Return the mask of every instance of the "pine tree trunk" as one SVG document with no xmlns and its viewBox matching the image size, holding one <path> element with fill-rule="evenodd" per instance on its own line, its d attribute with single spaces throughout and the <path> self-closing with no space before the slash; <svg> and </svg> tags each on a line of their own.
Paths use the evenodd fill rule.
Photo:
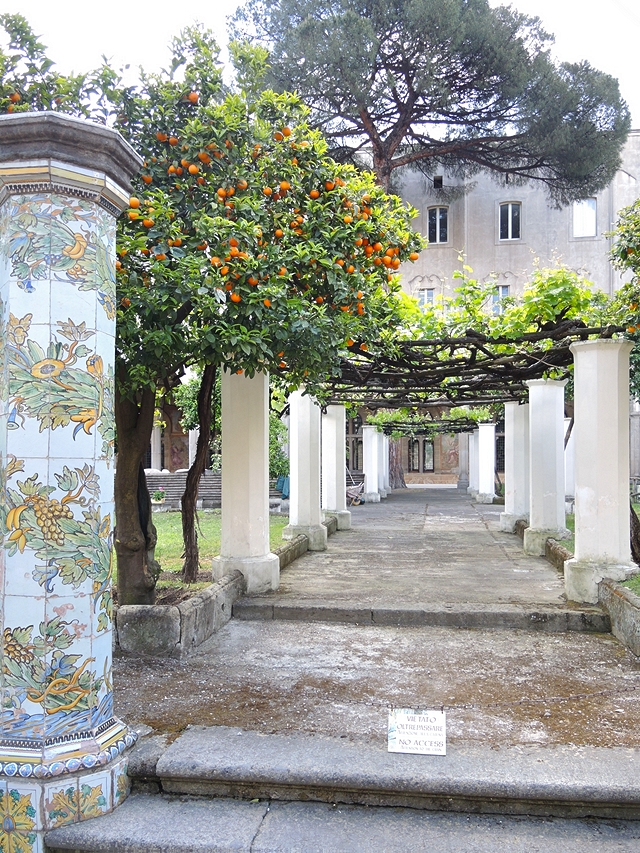
<svg viewBox="0 0 640 853">
<path fill-rule="evenodd" d="M 155 400 L 154 389 L 145 389 L 136 401 L 121 397 L 116 391 L 115 414 L 118 442 L 118 452 L 115 482 L 115 506 L 116 518 L 115 545 L 118 573 L 117 584 L 119 605 L 138 604 L 154 604 L 155 588 L 159 567 L 153 557 L 157 536 L 152 520 L 151 503 L 144 472 L 144 456 L 151 438 Z"/>
<path fill-rule="evenodd" d="M 404 477 L 402 465 L 401 444 L 401 439 L 390 439 L 389 444 L 389 480 L 391 489 L 403 489 L 407 488 Z"/>
<path fill-rule="evenodd" d="M 198 538 L 196 526 L 197 516 L 196 508 L 199 483 L 206 467 L 211 430 L 212 414 L 212 392 L 215 384 L 216 370 L 215 365 L 208 364 L 204 369 L 198 395 L 197 407 L 200 429 L 194 461 L 188 472 L 182 502 L 182 524 L 184 548 L 184 561 L 182 571 L 182 578 L 185 583 L 194 583 L 197 579 L 199 568 L 199 557 Z"/>
</svg>

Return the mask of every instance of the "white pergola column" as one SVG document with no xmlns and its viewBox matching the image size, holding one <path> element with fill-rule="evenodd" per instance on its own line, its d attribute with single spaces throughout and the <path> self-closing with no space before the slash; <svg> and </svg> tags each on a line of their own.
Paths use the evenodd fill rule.
<svg viewBox="0 0 640 853">
<path fill-rule="evenodd" d="M 291 393 L 289 398 L 290 418 L 289 444 L 290 448 L 290 523 L 283 531 L 283 538 L 291 539 L 298 535 L 303 534 L 309 538 L 309 550 L 319 551 L 327 548 L 327 529 L 322 523 L 320 484 L 321 458 L 321 411 L 315 401 L 300 389 Z"/>
<path fill-rule="evenodd" d="M 478 493 L 479 478 L 478 457 L 478 436 L 479 430 L 475 429 L 469 436 L 469 485 L 467 491 L 474 498 Z"/>
<path fill-rule="evenodd" d="M 344 405 L 328 405 L 326 411 L 322 416 L 321 442 L 322 446 L 322 508 L 326 516 L 336 516 L 338 530 L 347 530 L 351 528 L 351 514 L 346 504 L 346 413 Z"/>
<path fill-rule="evenodd" d="M 386 492 L 391 491 L 390 480 L 389 446 L 389 436 L 383 433 L 383 485 Z"/>
<path fill-rule="evenodd" d="M 162 470 L 162 432 L 160 426 L 155 426 L 152 431 L 151 438 L 151 468 L 159 471 Z"/>
<path fill-rule="evenodd" d="M 573 429 L 564 450 L 565 474 L 565 498 L 571 500 L 575 497 L 575 438 Z M 572 419 L 566 417 L 564 422 L 565 436 L 565 442 L 567 432 Z"/>
<path fill-rule="evenodd" d="M 191 467 L 195 459 L 200 428 L 196 427 L 195 429 L 189 430 L 188 435 L 189 466 Z"/>
<path fill-rule="evenodd" d="M 222 500 L 221 553 L 213 561 L 213 574 L 216 581 L 238 569 L 244 575 L 248 593 L 258 593 L 277 589 L 279 585 L 279 558 L 270 551 L 269 528 L 269 480 L 268 476 L 269 434 L 268 408 L 269 400 L 269 380 L 267 374 L 257 373 L 253 378 L 223 370 L 221 380 L 222 422 Z"/>
<path fill-rule="evenodd" d="M 476 503 L 492 504 L 495 497 L 495 423 L 480 423 L 478 433 L 478 492 L 476 496 Z"/>
<path fill-rule="evenodd" d="M 470 437 L 469 433 L 458 433 L 459 470 L 457 488 L 462 491 L 467 491 L 469 486 L 469 449 Z"/>
<path fill-rule="evenodd" d="M 379 462 L 377 432 L 376 428 L 371 425 L 363 425 L 363 455 L 364 489 L 363 500 L 366 502 L 380 502 L 380 494 L 378 490 L 378 484 L 379 480 L 378 473 Z"/>
<path fill-rule="evenodd" d="M 569 600 L 595 603 L 598 599 L 598 583 L 606 577 L 621 581 L 633 569 L 630 552 L 629 470 L 629 354 L 633 345 L 628 341 L 604 339 L 571 344 L 575 367 L 574 432 L 575 436 L 575 557 L 565 563 L 565 591 Z"/>
<path fill-rule="evenodd" d="M 565 525 L 564 462 L 564 381 L 539 379 L 527 382 L 529 389 L 530 485 L 530 525 L 524 532 L 524 550 L 526 554 L 544 556 L 547 538 L 563 539 L 569 535 Z"/>
<path fill-rule="evenodd" d="M 385 487 L 385 476 L 384 472 L 385 466 L 385 461 L 384 457 L 385 453 L 385 437 L 383 433 L 377 432 L 378 465 L 378 491 L 381 498 L 387 498 L 387 491 Z"/>
<path fill-rule="evenodd" d="M 520 405 L 516 402 L 507 402 L 505 406 L 505 510 L 500 516 L 500 529 L 506 532 L 514 533 L 516 521 L 529 518 L 529 405 Z"/>
</svg>

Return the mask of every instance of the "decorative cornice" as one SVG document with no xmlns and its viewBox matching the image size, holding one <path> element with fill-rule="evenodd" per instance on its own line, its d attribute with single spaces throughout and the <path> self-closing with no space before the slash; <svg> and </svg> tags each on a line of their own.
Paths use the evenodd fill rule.
<svg viewBox="0 0 640 853">
<path fill-rule="evenodd" d="M 142 160 L 126 141 L 113 129 L 81 119 L 53 112 L 21 113 L 0 116 L 0 201 L 9 193 L 22 192 L 22 187 L 49 184 L 75 189 L 93 191 L 119 211 L 126 208 L 131 187 L 131 180 L 141 167 Z"/>
</svg>

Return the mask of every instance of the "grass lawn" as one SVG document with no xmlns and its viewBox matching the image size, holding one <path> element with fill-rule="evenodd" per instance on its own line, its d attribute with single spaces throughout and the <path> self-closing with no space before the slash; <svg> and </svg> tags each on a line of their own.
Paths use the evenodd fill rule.
<svg viewBox="0 0 640 853">
<path fill-rule="evenodd" d="M 162 571 L 156 586 L 157 593 L 156 604 L 176 604 L 212 584 L 212 558 L 218 555 L 220 550 L 221 524 L 221 510 L 200 510 L 198 514 L 199 528 L 198 538 L 199 546 L 199 561 L 200 571 L 198 581 L 184 586 L 181 579 L 183 545 L 182 534 L 182 516 L 178 511 L 153 514 L 153 521 L 157 531 L 157 543 L 155 551 L 155 558 L 160 564 Z M 272 550 L 283 544 L 282 531 L 289 521 L 287 515 L 270 515 L 270 546 Z M 117 569 L 114 565 L 113 587 L 115 592 L 117 585 Z"/>
<path fill-rule="evenodd" d="M 155 551 L 155 557 L 160 564 L 164 573 L 175 574 L 175 578 L 163 576 L 158 582 L 158 589 L 169 588 L 181 585 L 180 577 L 183 548 L 181 512 L 176 512 L 153 513 L 153 521 L 157 531 L 158 540 Z M 221 510 L 217 510 L 198 512 L 199 528 L 198 538 L 200 554 L 200 571 L 211 573 L 211 559 L 220 553 Z M 273 550 L 283 544 L 282 531 L 289 521 L 288 516 L 270 515 L 270 545 Z M 206 582 L 195 584 L 191 588 L 203 587 L 211 583 L 210 577 Z"/>
</svg>

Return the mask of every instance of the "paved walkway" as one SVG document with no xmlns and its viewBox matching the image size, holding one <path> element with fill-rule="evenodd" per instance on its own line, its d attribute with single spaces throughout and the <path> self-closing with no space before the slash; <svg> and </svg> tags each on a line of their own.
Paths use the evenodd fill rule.
<svg viewBox="0 0 640 853">
<path fill-rule="evenodd" d="M 475 505 L 467 495 L 453 489 L 397 490 L 379 504 L 366 504 L 352 508 L 352 529 L 330 537 L 327 551 L 304 555 L 282 573 L 280 591 L 269 600 L 289 603 L 358 604 L 402 608 L 429 607 L 435 604 L 482 604 L 517 603 L 558 605 L 563 603 L 563 578 L 545 559 L 525 556 L 518 537 L 499 532 L 499 514 L 503 507 L 490 505 Z"/>
<path fill-rule="evenodd" d="M 355 623 L 367 609 L 389 605 L 402 612 L 430 608 L 436 615 L 456 608 L 459 620 L 481 609 L 547 609 L 564 608 L 562 576 L 543 559 L 523 556 L 519 538 L 497 531 L 500 507 L 477 507 L 455 490 L 396 491 L 383 503 L 353 509 L 353 530 L 331 536 L 327 552 L 307 554 L 283 572 L 281 591 L 244 602 L 257 607 L 256 618 L 234 619 L 186 662 L 118 657 L 114 661 L 116 710 L 126 719 L 161 732 L 181 731 L 188 724 L 237 726 L 266 733 L 301 731 L 385 745 L 387 707 L 444 707 L 448 713 L 449 743 L 484 743 L 492 746 L 526 744 L 638 747 L 640 727 L 640 661 L 609 634 L 503 629 L 481 619 L 475 628 L 447 627 L 440 623 L 409 628 L 391 624 L 343 624 L 330 614 L 332 606 L 355 609 Z M 269 607 L 292 607 L 287 620 L 270 618 Z M 322 612 L 305 619 L 305 605 L 326 609 Z"/>
</svg>

